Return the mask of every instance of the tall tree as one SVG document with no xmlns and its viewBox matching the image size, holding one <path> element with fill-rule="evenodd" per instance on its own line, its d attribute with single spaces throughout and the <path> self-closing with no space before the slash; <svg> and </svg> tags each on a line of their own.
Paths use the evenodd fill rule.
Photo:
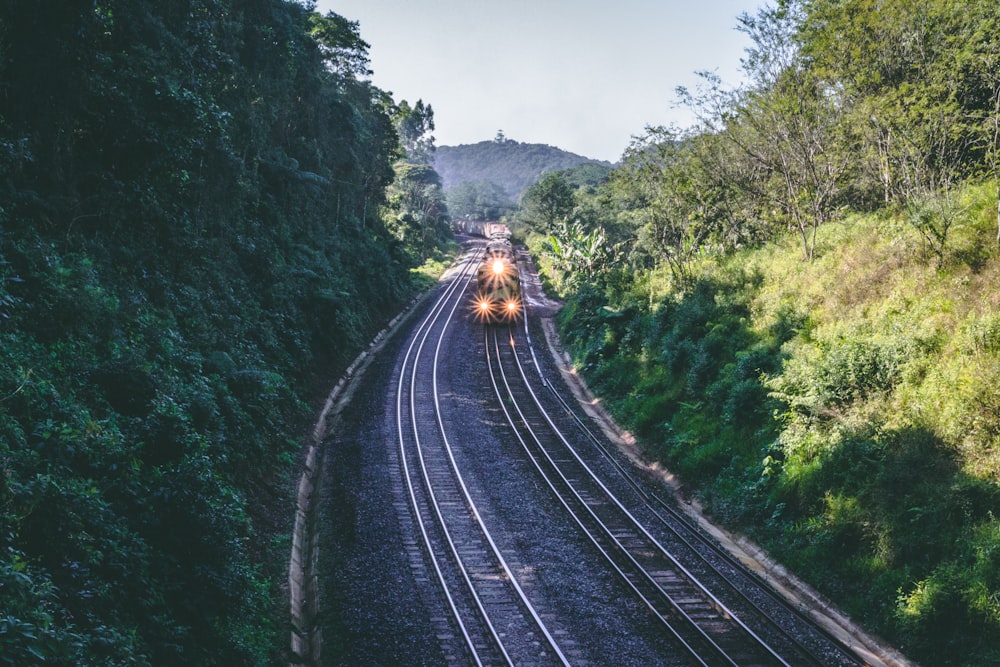
<svg viewBox="0 0 1000 667">
<path fill-rule="evenodd" d="M 435 137 L 431 134 L 434 130 L 434 114 L 431 106 L 419 99 L 412 107 L 405 99 L 400 102 L 394 114 L 396 126 L 402 148 L 409 162 L 428 165 L 432 162 L 435 149 Z"/>
<path fill-rule="evenodd" d="M 711 232 L 710 226 L 695 207 L 690 206 L 687 198 L 696 192 L 698 187 L 693 181 L 688 170 L 692 156 L 690 148 L 676 132 L 663 128 L 649 128 L 644 136 L 633 141 L 624 154 L 621 166 L 613 174 L 613 184 L 626 209 L 637 219 L 637 246 L 657 265 L 664 262 L 669 268 L 677 285 L 682 286 L 688 282 L 688 267 L 691 259 Z"/>
<path fill-rule="evenodd" d="M 882 189 L 884 203 L 920 200 L 944 191 L 971 173 L 970 167 L 981 160 L 990 143 L 987 119 L 995 114 L 994 100 L 996 52 L 995 34 L 987 27 L 996 24 L 996 4 L 986 1 L 956 2 L 952 0 L 891 0 L 884 2 L 815 0 L 805 4 L 806 12 L 797 39 L 816 77 L 822 81 L 842 112 L 851 116 L 851 125 L 862 133 L 853 146 Z"/>
<path fill-rule="evenodd" d="M 369 76 L 373 73 L 369 68 L 370 60 L 368 54 L 369 44 L 361 38 L 358 21 L 351 21 L 333 12 L 329 12 L 325 15 L 313 12 L 309 17 L 309 33 L 318 45 L 327 68 L 342 78 L 360 78 Z"/>
<path fill-rule="evenodd" d="M 573 190 L 558 173 L 548 173 L 526 190 L 521 199 L 521 219 L 539 233 L 547 234 L 552 232 L 558 223 L 567 219 L 573 211 L 575 203 Z"/>
<path fill-rule="evenodd" d="M 829 93 L 802 57 L 794 37 L 803 19 L 799 3 L 791 0 L 772 8 L 763 8 L 755 15 L 745 14 L 740 17 L 740 28 L 752 41 L 743 64 L 751 82 L 723 136 L 730 139 L 761 166 L 768 182 L 764 189 L 776 207 L 799 233 L 806 259 L 813 258 L 817 229 L 830 220 L 840 204 L 840 196 L 851 174 L 852 157 L 843 140 L 842 116 L 835 97 Z"/>
<path fill-rule="evenodd" d="M 439 175 L 431 166 L 400 161 L 395 164 L 396 176 L 388 191 L 388 226 L 397 238 L 404 243 L 415 265 L 426 260 L 432 250 L 442 244 L 448 234 L 449 214 Z"/>
</svg>

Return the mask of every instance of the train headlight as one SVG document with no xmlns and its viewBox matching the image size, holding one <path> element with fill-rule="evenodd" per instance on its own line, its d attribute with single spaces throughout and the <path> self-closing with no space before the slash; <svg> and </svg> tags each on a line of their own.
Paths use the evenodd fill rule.
<svg viewBox="0 0 1000 667">
<path fill-rule="evenodd" d="M 505 268 L 504 264 L 502 260 L 496 259 L 492 264 L 492 269 L 494 274 L 499 276 L 505 274 Z"/>
<path fill-rule="evenodd" d="M 511 300 L 506 302 L 506 310 L 509 315 L 515 315 L 518 311 L 518 302 Z"/>
<path fill-rule="evenodd" d="M 488 301 L 484 299 L 478 302 L 478 308 L 480 312 L 485 313 L 490 310 L 490 305 Z"/>
</svg>

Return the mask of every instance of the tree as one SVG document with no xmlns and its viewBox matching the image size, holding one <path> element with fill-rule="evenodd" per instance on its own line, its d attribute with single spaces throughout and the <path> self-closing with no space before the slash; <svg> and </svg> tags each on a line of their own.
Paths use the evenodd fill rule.
<svg viewBox="0 0 1000 667">
<path fill-rule="evenodd" d="M 997 242 L 1000 243 L 1000 44 L 996 38 L 1000 30 L 1000 7 L 991 2 L 977 2 L 963 10 L 963 16 L 967 22 L 966 29 L 959 34 L 950 35 L 957 47 L 957 55 L 954 61 L 954 67 L 960 74 L 961 85 L 956 86 L 970 108 L 970 122 L 976 126 L 977 148 L 984 154 L 983 169 L 986 176 L 994 182 L 997 196 Z"/>
<path fill-rule="evenodd" d="M 316 41 L 328 69 L 342 78 L 369 77 L 373 73 L 369 68 L 370 61 L 368 55 L 369 44 L 361 38 L 358 21 L 351 21 L 333 12 L 328 12 L 325 16 L 315 12 L 309 15 L 310 36 Z"/>
<path fill-rule="evenodd" d="M 522 197 L 519 217 L 536 231 L 545 234 L 551 232 L 560 221 L 566 220 L 573 210 L 575 203 L 573 191 L 561 176 L 555 173 L 550 173 L 545 175 L 533 185 L 527 189 Z"/>
<path fill-rule="evenodd" d="M 312 17 L 311 4 L 272 0 L 161 0 L 3 4 L 0 18 L 0 313 L 0 610 L 0 664 L 269 664 L 287 661 L 285 553 L 275 538 L 289 503 L 284 481 L 291 477 L 312 393 L 325 376 L 339 373 L 410 292 L 406 258 L 383 226 L 365 214 L 383 201 L 399 146 L 384 94 L 365 81 L 366 46 L 352 23 L 332 15 Z"/>
<path fill-rule="evenodd" d="M 954 195 L 949 188 L 921 199 L 910 197 L 906 204 L 907 221 L 919 232 L 935 256 L 938 269 L 943 267 L 950 233 L 960 217 L 967 209 L 954 201 Z"/>
<path fill-rule="evenodd" d="M 586 231 L 581 223 L 561 220 L 542 244 L 543 253 L 551 259 L 556 269 L 560 272 L 563 285 L 570 288 L 579 288 L 580 285 L 592 283 L 596 277 L 610 270 L 617 258 L 617 246 L 609 246 L 603 227 Z"/>
<path fill-rule="evenodd" d="M 724 148 L 713 135 L 687 136 L 673 129 L 654 127 L 633 141 L 624 154 L 621 166 L 613 173 L 612 180 L 614 191 L 625 210 L 636 222 L 637 256 L 643 255 L 653 265 L 667 264 L 676 285 L 682 289 L 690 284 L 690 263 L 711 244 L 723 250 L 735 247 L 749 235 L 750 216 L 742 217 L 736 213 L 741 194 L 729 188 L 735 160 L 728 160 L 729 155 L 721 152 Z"/>
<path fill-rule="evenodd" d="M 980 0 L 960 3 L 949 0 L 894 0 L 884 3 L 820 0 L 806 4 L 807 12 L 797 38 L 814 74 L 835 92 L 838 105 L 861 133 L 852 145 L 881 189 L 884 203 L 920 201 L 951 188 L 955 182 L 972 174 L 992 145 L 990 118 L 996 116 L 997 64 L 996 28 L 998 21 L 996 3 Z"/>
<path fill-rule="evenodd" d="M 396 177 L 388 191 L 388 226 L 395 236 L 403 243 L 415 264 L 425 261 L 433 249 L 441 244 L 448 235 L 447 223 L 449 219 L 448 210 L 438 174 L 428 165 L 400 161 L 395 164 Z"/>
<path fill-rule="evenodd" d="M 434 113 L 430 104 L 425 105 L 422 100 L 418 100 L 412 107 L 406 100 L 402 100 L 395 111 L 394 118 L 402 149 L 408 161 L 412 163 L 429 165 L 432 161 L 435 148 L 435 138 L 431 133 L 434 129 Z"/>
<path fill-rule="evenodd" d="M 515 211 L 517 207 L 501 186 L 491 181 L 482 181 L 478 182 L 464 182 L 450 188 L 446 194 L 449 213 L 454 218 L 463 218 L 476 221 L 498 220 L 503 216 Z"/>
<path fill-rule="evenodd" d="M 842 115 L 835 96 L 825 87 L 802 58 L 794 37 L 803 19 L 798 2 L 780 2 L 777 8 L 762 8 L 756 16 L 745 14 L 740 17 L 740 27 L 753 41 L 743 67 L 750 77 L 751 86 L 741 98 L 723 136 L 729 139 L 762 168 L 761 175 L 768 180 L 763 190 L 799 233 L 805 258 L 813 259 L 817 229 L 832 218 L 840 203 L 840 195 L 852 173 L 852 158 L 843 141 Z"/>
</svg>

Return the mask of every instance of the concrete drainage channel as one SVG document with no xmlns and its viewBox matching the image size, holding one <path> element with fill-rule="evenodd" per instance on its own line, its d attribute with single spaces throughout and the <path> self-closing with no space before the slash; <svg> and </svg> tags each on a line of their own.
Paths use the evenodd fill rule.
<svg viewBox="0 0 1000 667">
<path fill-rule="evenodd" d="M 389 322 L 375 337 L 366 350 L 360 353 L 346 370 L 328 396 L 312 432 L 311 441 L 306 450 L 303 470 L 298 485 L 295 518 L 289 567 L 289 584 L 291 628 L 291 667 L 317 667 L 321 664 L 322 634 L 319 622 L 320 608 L 318 577 L 319 542 L 318 529 L 319 505 L 319 486 L 323 454 L 322 443 L 332 431 L 338 417 L 348 403 L 353 392 L 375 354 L 379 352 L 388 338 L 433 291 L 428 291 L 411 303 L 408 307 Z M 455 269 L 454 265 L 441 277 L 442 281 Z"/>
</svg>

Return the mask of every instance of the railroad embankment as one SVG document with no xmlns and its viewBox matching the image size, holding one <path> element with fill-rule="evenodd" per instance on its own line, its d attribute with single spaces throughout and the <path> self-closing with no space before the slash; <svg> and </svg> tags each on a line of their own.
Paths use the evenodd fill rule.
<svg viewBox="0 0 1000 667">
<path fill-rule="evenodd" d="M 746 535 L 844 612 L 921 664 L 985 664 L 996 660 L 1000 637 L 1000 523 L 999 393 L 994 382 L 1000 370 L 1000 255 L 996 246 L 997 202 L 993 187 L 968 187 L 954 200 L 959 211 L 945 241 L 932 246 L 906 213 L 855 217 L 820 228 L 814 259 L 804 261 L 800 243 L 794 237 L 724 257 L 707 256 L 693 265 L 690 285 L 676 289 L 664 272 L 636 278 L 629 289 L 585 289 L 568 299 L 558 318 L 560 334 L 573 363 L 617 421 L 633 434 L 642 457 L 674 472 L 714 521 Z"/>
</svg>

